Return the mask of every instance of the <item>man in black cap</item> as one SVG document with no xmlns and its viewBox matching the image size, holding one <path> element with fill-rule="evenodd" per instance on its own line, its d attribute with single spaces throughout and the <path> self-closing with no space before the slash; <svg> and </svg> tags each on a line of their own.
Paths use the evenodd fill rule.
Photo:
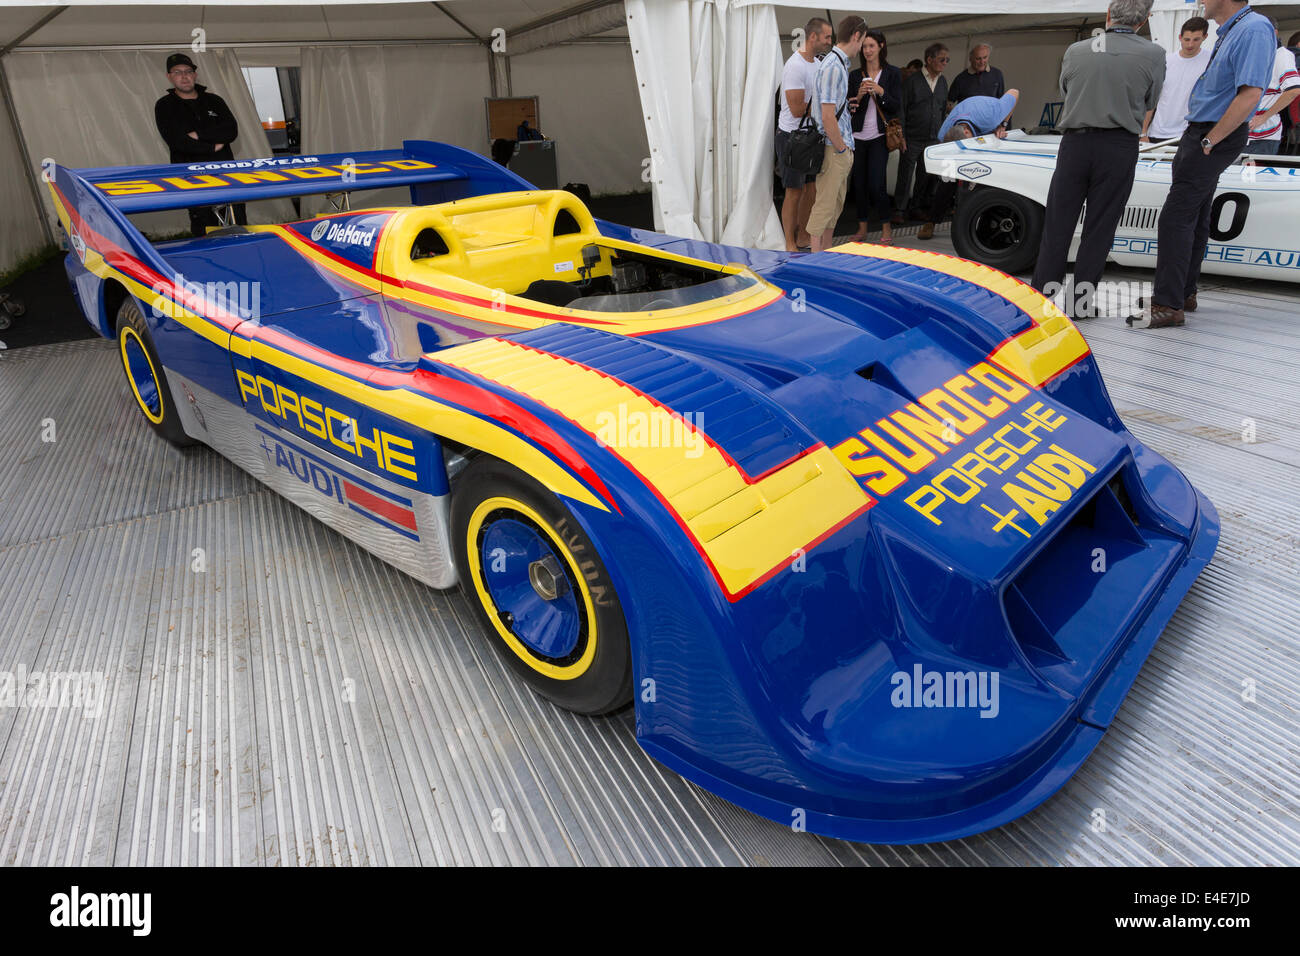
<svg viewBox="0 0 1300 956">
<path fill-rule="evenodd" d="M 238 136 L 237 122 L 223 99 L 196 82 L 197 69 L 191 59 L 182 52 L 168 56 L 166 63 L 167 76 L 174 86 L 155 103 L 155 121 L 160 134 L 170 149 L 170 163 L 193 163 L 209 160 L 234 159 L 231 144 Z M 203 236 L 207 227 L 220 225 L 212 207 L 189 208 L 192 236 Z M 236 204 L 235 217 L 239 224 L 246 224 L 244 204 Z"/>
</svg>

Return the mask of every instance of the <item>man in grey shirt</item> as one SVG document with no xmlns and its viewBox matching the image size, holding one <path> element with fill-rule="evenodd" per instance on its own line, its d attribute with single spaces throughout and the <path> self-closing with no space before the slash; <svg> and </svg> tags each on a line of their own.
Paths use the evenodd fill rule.
<svg viewBox="0 0 1300 956">
<path fill-rule="evenodd" d="M 1031 284 L 1051 298 L 1061 289 L 1073 235 L 1086 200 L 1087 212 L 1075 264 L 1073 294 L 1066 299 L 1066 309 L 1079 319 L 1094 315 L 1097 290 L 1116 231 L 1134 181 L 1139 141 L 1145 116 L 1158 102 L 1165 74 L 1165 51 L 1135 33 L 1148 18 L 1154 0 L 1111 0 L 1105 32 L 1071 45 L 1065 53 L 1060 81 L 1065 103 L 1059 126 L 1064 132 L 1048 196 L 1043 237 Z"/>
</svg>

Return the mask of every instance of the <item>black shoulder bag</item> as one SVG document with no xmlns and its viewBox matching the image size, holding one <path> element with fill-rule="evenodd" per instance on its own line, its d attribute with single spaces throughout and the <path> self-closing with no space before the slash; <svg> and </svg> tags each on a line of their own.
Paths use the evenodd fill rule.
<svg viewBox="0 0 1300 956">
<path fill-rule="evenodd" d="M 811 118 L 811 102 L 806 107 L 797 129 L 791 133 L 787 141 L 783 165 L 790 169 L 808 176 L 815 176 L 821 171 L 827 139 Z M 837 121 L 847 105 L 847 96 L 845 101 L 836 112 Z"/>
</svg>

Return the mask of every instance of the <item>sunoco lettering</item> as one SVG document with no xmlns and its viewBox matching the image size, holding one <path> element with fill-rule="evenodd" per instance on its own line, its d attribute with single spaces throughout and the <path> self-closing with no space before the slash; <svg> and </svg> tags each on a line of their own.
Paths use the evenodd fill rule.
<svg viewBox="0 0 1300 956">
<path fill-rule="evenodd" d="M 157 179 L 146 178 L 96 183 L 96 187 L 110 196 L 123 196 L 182 190 L 198 191 L 249 184 L 258 180 L 275 181 L 285 178 L 308 180 L 323 178 L 336 178 L 343 174 L 360 176 L 401 171 L 435 169 L 437 164 L 415 159 L 398 159 L 368 163 L 323 165 L 314 157 L 285 161 L 263 160 L 222 163 L 193 164 L 186 167 L 189 171 L 204 172 L 215 170 L 251 169 L 270 167 L 280 170 L 275 176 L 265 175 L 255 177 L 247 173 L 216 173 L 187 177 L 161 177 Z"/>
<path fill-rule="evenodd" d="M 835 446 L 833 451 L 846 468 L 870 490 L 881 496 L 888 495 L 907 482 L 909 475 L 923 471 L 956 446 L 1008 412 L 1013 405 L 1030 394 L 1030 389 L 986 362 L 981 362 L 906 406 Z"/>
</svg>

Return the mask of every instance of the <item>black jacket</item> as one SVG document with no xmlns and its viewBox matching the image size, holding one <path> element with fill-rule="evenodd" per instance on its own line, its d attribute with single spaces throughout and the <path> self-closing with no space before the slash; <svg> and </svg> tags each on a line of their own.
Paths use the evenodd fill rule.
<svg viewBox="0 0 1300 956">
<path fill-rule="evenodd" d="M 948 91 L 947 77 L 940 76 L 931 92 L 924 68 L 910 75 L 904 84 L 903 103 L 905 134 L 911 146 L 912 140 L 918 143 L 935 141 L 944 118 Z"/>
<path fill-rule="evenodd" d="M 215 94 L 207 92 L 206 87 L 196 84 L 197 99 L 183 99 L 172 88 L 155 103 L 155 121 L 159 132 L 170 149 L 170 163 L 181 163 L 212 159 L 234 159 L 230 145 L 238 136 L 237 122 L 222 98 Z M 192 131 L 198 135 L 196 140 L 187 134 Z M 220 150 L 213 149 L 217 143 L 223 144 Z"/>
<path fill-rule="evenodd" d="M 950 86 L 950 99 L 956 103 L 972 96 L 990 96 L 998 99 L 1006 93 L 1005 82 L 1001 69 L 991 67 L 980 74 L 973 74 L 967 69 L 961 70 Z"/>
<path fill-rule="evenodd" d="M 878 106 L 876 115 L 878 131 L 884 133 L 889 119 L 899 118 L 902 105 L 901 100 L 902 79 L 900 68 L 886 64 L 882 70 L 879 82 L 884 92 L 879 97 L 884 113 L 883 117 Z M 864 96 L 859 102 L 857 110 L 852 115 L 851 126 L 854 133 L 862 130 L 871 96 Z M 855 69 L 849 75 L 848 88 L 851 97 L 856 92 L 863 77 L 863 70 Z"/>
</svg>

